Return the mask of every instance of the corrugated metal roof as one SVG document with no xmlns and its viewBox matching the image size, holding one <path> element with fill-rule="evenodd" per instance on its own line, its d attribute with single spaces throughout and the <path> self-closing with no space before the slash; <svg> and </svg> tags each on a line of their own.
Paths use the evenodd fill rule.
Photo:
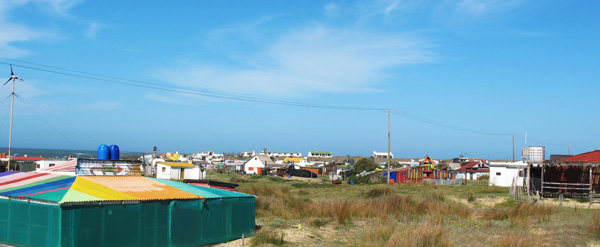
<svg viewBox="0 0 600 247">
<path fill-rule="evenodd" d="M 225 198 L 255 197 L 252 195 L 236 192 L 228 191 L 220 189 L 206 187 L 187 184 L 173 181 L 158 179 L 152 178 L 155 180 L 160 181 L 160 182 L 177 188 L 192 193 L 203 196 L 203 197 L 208 199 Z"/>
<path fill-rule="evenodd" d="M 88 176 L 84 177 L 80 177 L 117 191 L 121 192 L 134 197 L 138 200 L 155 200 L 178 199 L 196 199 L 201 198 L 201 196 L 187 192 L 177 188 L 146 177 L 122 177 L 112 176 L 114 177 L 106 176 Z"/>
<path fill-rule="evenodd" d="M 596 150 L 576 155 L 569 157 L 567 157 L 560 160 L 562 161 L 569 161 L 588 162 L 600 162 L 600 150 Z"/>
<path fill-rule="evenodd" d="M 70 160 L 51 167 L 44 168 L 39 170 L 39 172 L 55 171 L 56 172 L 75 172 L 77 164 L 77 159 L 72 159 Z"/>
<path fill-rule="evenodd" d="M 121 176 L 73 176 L 44 173 L 28 172 L 30 173 L 0 173 L 0 195 L 52 202 L 59 204 L 88 203 L 94 203 L 106 201 L 133 201 L 182 199 L 219 198 L 254 197 L 250 195 L 211 188 L 206 188 L 173 181 L 154 179 L 145 177 Z"/>
<path fill-rule="evenodd" d="M 20 172 L 8 171 L 6 172 L 0 173 L 0 179 L 3 179 L 4 177 L 13 175 L 17 173 L 21 173 Z"/>
<path fill-rule="evenodd" d="M 33 161 L 48 160 L 48 158 L 40 157 L 31 157 L 17 156 L 13 156 L 9 158 L 12 159 L 19 161 Z"/>
<path fill-rule="evenodd" d="M 157 163 L 172 167 L 178 167 L 193 168 L 196 166 L 194 165 L 189 163 L 181 162 L 159 162 Z"/>
</svg>

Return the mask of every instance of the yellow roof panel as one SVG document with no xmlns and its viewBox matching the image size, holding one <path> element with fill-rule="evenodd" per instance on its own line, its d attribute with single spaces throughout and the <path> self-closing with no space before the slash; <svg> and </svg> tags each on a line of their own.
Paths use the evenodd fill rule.
<svg viewBox="0 0 600 247">
<path fill-rule="evenodd" d="M 106 200 L 116 200 L 120 201 L 125 200 L 139 200 L 141 199 L 127 194 L 99 184 L 84 178 L 83 176 L 78 176 L 70 188 L 78 191 L 88 195 Z"/>
<path fill-rule="evenodd" d="M 157 162 L 160 164 L 166 165 L 172 167 L 178 167 L 193 168 L 196 166 L 194 165 L 189 163 L 179 162 Z"/>
<path fill-rule="evenodd" d="M 87 180 L 106 187 L 118 192 L 123 193 L 136 198 L 139 200 L 154 200 L 177 199 L 195 199 L 202 198 L 201 196 L 187 192 L 165 184 L 155 180 L 144 177 L 138 177 L 130 176 L 126 177 L 116 176 L 85 176 Z"/>
</svg>

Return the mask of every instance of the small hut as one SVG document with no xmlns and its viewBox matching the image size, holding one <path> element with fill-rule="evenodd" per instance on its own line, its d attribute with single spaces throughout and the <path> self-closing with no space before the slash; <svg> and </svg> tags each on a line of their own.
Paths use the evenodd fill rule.
<svg viewBox="0 0 600 247">
<path fill-rule="evenodd" d="M 530 165 L 530 170 L 534 188 L 538 188 L 541 196 L 548 197 L 555 197 L 559 196 L 572 197 L 588 197 L 592 199 L 596 199 L 600 197 L 600 150 L 593 151 L 557 160 L 547 160 L 540 164 L 539 168 L 536 169 Z"/>
</svg>

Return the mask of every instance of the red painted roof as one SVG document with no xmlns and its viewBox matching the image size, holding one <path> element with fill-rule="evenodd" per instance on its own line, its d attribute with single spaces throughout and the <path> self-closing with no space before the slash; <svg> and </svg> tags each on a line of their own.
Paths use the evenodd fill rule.
<svg viewBox="0 0 600 247">
<path fill-rule="evenodd" d="M 589 162 L 600 162 L 600 150 L 595 150 L 590 152 L 589 152 L 573 156 L 561 159 L 560 161 L 570 161 Z"/>
<path fill-rule="evenodd" d="M 459 171 L 474 171 L 489 172 L 489 168 L 485 162 L 479 161 L 473 161 L 463 166 L 456 170 Z"/>
<path fill-rule="evenodd" d="M 13 156 L 9 158 L 18 161 L 36 161 L 45 160 L 49 160 L 49 159 L 42 157 L 29 157 L 17 156 Z"/>
</svg>

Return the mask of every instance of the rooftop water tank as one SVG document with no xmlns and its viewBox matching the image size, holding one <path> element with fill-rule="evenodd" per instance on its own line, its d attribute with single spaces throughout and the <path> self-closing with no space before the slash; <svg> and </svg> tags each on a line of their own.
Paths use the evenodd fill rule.
<svg viewBox="0 0 600 247">
<path fill-rule="evenodd" d="M 103 144 L 99 146 L 98 151 L 98 157 L 96 157 L 100 160 L 109 160 L 110 158 L 110 154 L 109 147 L 107 145 Z"/>
<path fill-rule="evenodd" d="M 116 145 L 112 145 L 109 147 L 110 151 L 110 159 L 113 160 L 119 160 L 120 156 L 120 151 L 118 146 Z"/>
</svg>

